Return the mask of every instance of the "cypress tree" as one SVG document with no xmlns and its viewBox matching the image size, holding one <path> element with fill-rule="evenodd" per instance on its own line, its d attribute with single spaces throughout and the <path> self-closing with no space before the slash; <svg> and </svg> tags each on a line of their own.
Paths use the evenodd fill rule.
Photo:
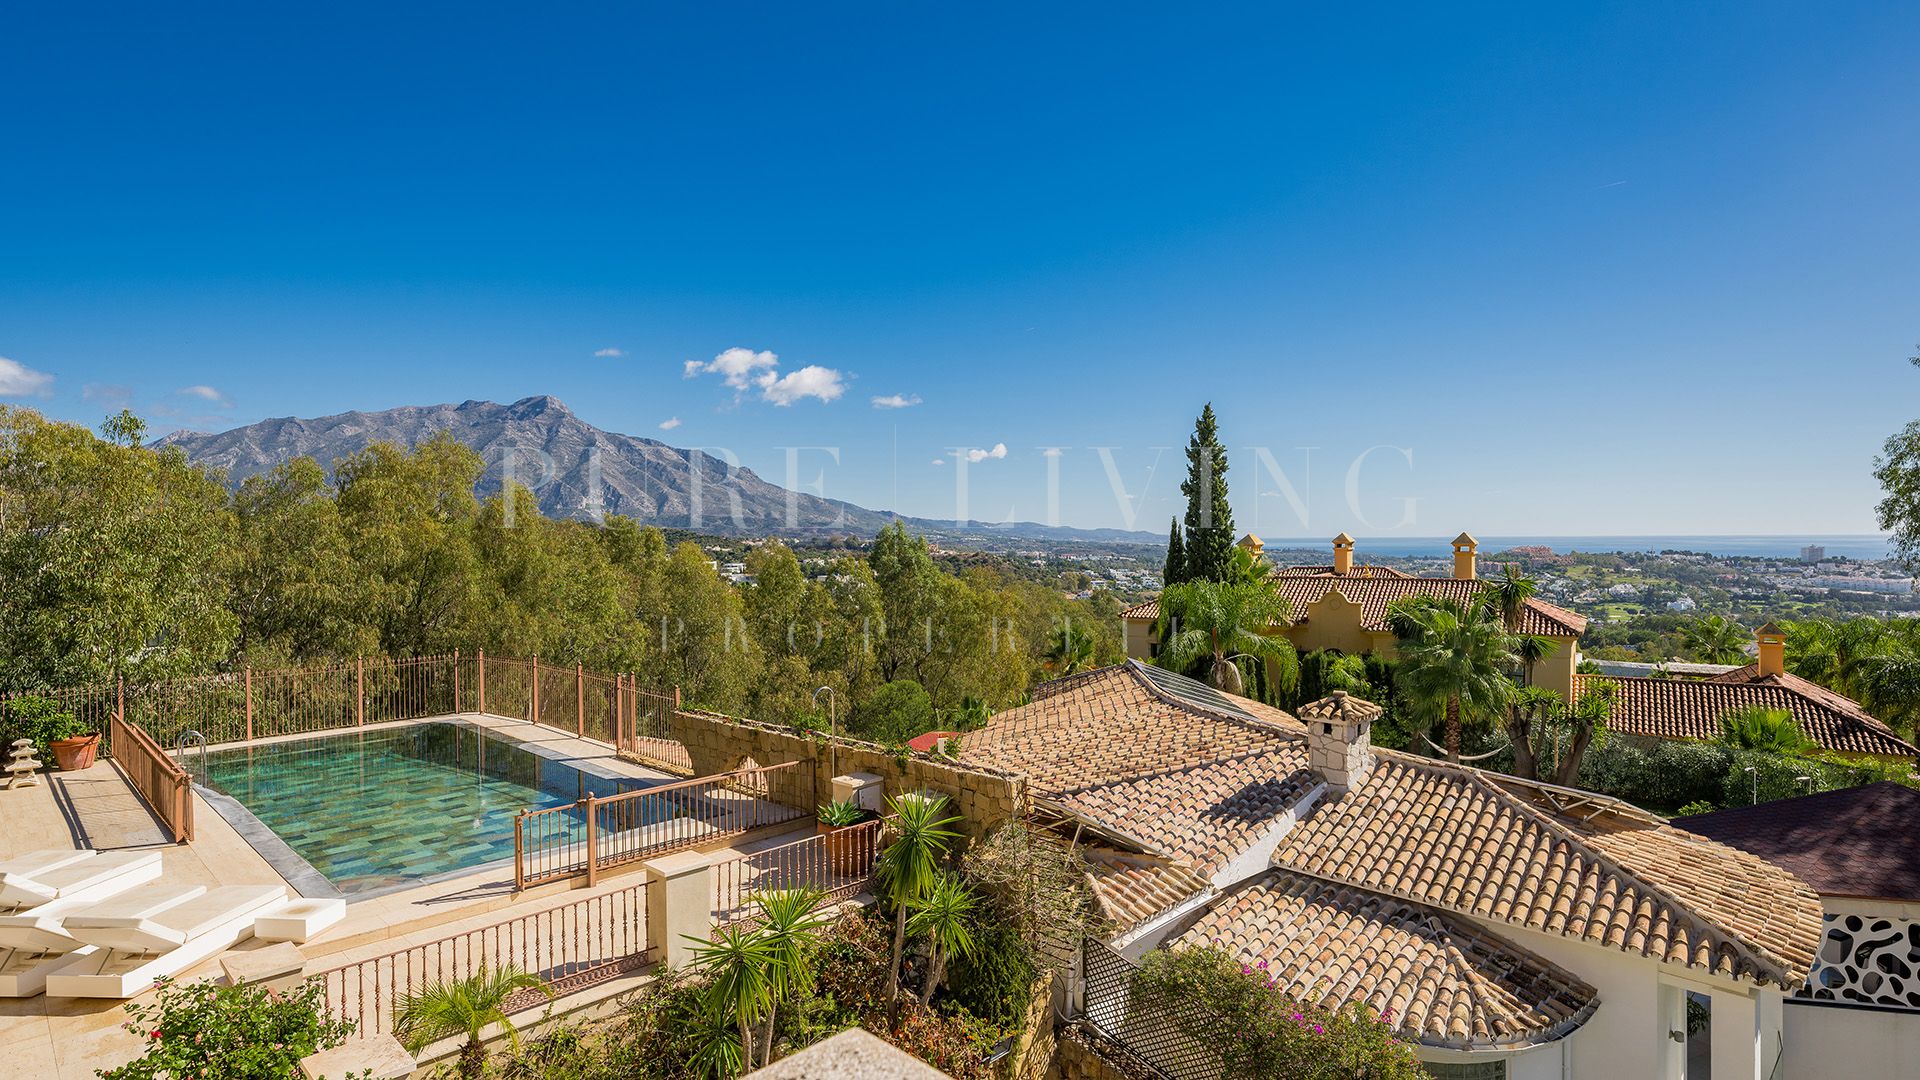
<svg viewBox="0 0 1920 1080">
<path fill-rule="evenodd" d="M 1226 478 L 1228 463 L 1226 449 L 1218 442 L 1216 417 L 1209 402 L 1198 419 L 1187 449 L 1189 464 L 1188 477 L 1180 487 L 1188 502 L 1185 519 L 1185 564 L 1183 580 L 1225 581 L 1231 577 L 1234 528 Z"/>
<path fill-rule="evenodd" d="M 1177 584 L 1185 580 L 1186 568 L 1186 557 L 1178 518 L 1172 520 L 1166 556 L 1163 571 L 1163 586 Z"/>
</svg>

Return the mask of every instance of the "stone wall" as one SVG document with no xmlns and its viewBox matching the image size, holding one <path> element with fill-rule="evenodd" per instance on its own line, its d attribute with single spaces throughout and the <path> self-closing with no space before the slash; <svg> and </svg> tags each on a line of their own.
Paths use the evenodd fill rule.
<svg viewBox="0 0 1920 1080">
<path fill-rule="evenodd" d="M 1003 1072 L 1011 1080 L 1046 1080 L 1052 1069 L 1056 1048 L 1055 1027 L 1052 1004 L 1054 975 L 1046 971 L 1037 984 L 1026 1016 L 1020 1026 Z"/>
<path fill-rule="evenodd" d="M 991 768 L 963 765 L 930 753 L 912 752 L 897 756 L 878 744 L 850 739 L 808 735 L 788 727 L 697 710 L 675 712 L 669 731 L 686 749 L 696 777 L 736 770 L 749 762 L 762 766 L 800 762 L 796 768 L 768 775 L 770 800 L 809 812 L 832 797 L 832 777 L 861 771 L 881 776 L 887 798 L 919 790 L 946 794 L 965 821 L 966 832 L 976 837 L 1023 813 L 1027 802 L 1024 777 Z"/>
<path fill-rule="evenodd" d="M 1076 1023 L 1059 1029 L 1051 1070 L 1046 1075 L 1046 1080 L 1158 1080 L 1157 1074 L 1130 1056 L 1110 1040 Z"/>
</svg>

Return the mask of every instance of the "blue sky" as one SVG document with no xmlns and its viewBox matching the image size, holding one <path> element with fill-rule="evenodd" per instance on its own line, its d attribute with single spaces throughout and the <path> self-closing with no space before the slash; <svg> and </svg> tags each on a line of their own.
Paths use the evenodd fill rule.
<svg viewBox="0 0 1920 1080">
<path fill-rule="evenodd" d="M 970 515 L 1048 519 L 1046 446 L 1056 446 L 1062 523 L 1164 530 L 1179 501 L 1176 448 L 1206 400 L 1221 412 L 1239 522 L 1270 535 L 1852 532 L 1872 529 L 1870 460 L 1880 440 L 1914 415 L 1920 374 L 1903 362 L 1920 336 L 1920 14 L 1904 6 L 1737 5 L 1376 9 L 1355 17 L 1297 4 L 1170 14 L 1162 5 L 882 5 L 335 6 L 14 10 L 0 33 L 0 358 L 0 399 L 90 423 L 124 399 L 162 430 L 431 402 L 553 394 L 600 427 L 727 449 L 770 479 L 785 479 L 785 446 L 838 446 L 840 464 L 809 452 L 799 478 L 855 503 L 936 517 L 956 510 L 955 448 L 1007 449 L 967 467 Z M 1254 446 L 1266 447 L 1301 499 L 1305 521 L 1270 472 L 1256 476 Z"/>
</svg>

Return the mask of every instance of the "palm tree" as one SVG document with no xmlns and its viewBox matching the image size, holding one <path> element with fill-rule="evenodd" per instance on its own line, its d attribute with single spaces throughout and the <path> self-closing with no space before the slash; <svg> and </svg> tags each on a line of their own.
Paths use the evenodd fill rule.
<svg viewBox="0 0 1920 1080">
<path fill-rule="evenodd" d="M 711 941 L 687 935 L 694 942 L 692 964 L 709 975 L 706 1000 L 711 1015 L 730 1017 L 738 1033 L 742 1070 L 752 1070 L 756 1059 L 752 1029 L 759 1020 L 772 1011 L 775 997 L 775 961 L 769 940 L 756 929 L 736 924 L 719 929 Z"/>
<path fill-rule="evenodd" d="M 1162 646 L 1155 665 L 1183 672 L 1204 661 L 1208 663 L 1207 682 L 1228 693 L 1244 696 L 1247 685 L 1236 661 L 1242 655 L 1264 660 L 1280 688 L 1290 691 L 1298 682 L 1299 662 L 1293 646 L 1285 638 L 1268 632 L 1291 621 L 1291 605 L 1268 581 L 1227 583 L 1198 580 L 1166 588 L 1160 597 Z"/>
<path fill-rule="evenodd" d="M 830 916 L 821 910 L 827 897 L 824 891 L 809 886 L 763 893 L 757 896 L 761 914 L 759 928 L 771 958 L 771 997 L 763 1024 L 763 1037 L 760 1062 L 771 1062 L 775 1018 L 781 1002 L 810 993 L 814 978 L 813 963 L 821 929 L 830 922 Z"/>
<path fill-rule="evenodd" d="M 522 990 L 537 989 L 551 998 L 551 991 L 541 979 L 507 963 L 490 969 L 484 966 L 471 977 L 450 982 L 436 982 L 417 994 L 402 995 L 394 1008 L 394 1031 L 410 1052 L 417 1054 L 428 1045 L 442 1039 L 464 1034 L 468 1038 L 460 1051 L 459 1074 L 468 1080 L 477 1080 L 484 1071 L 487 1056 L 480 1035 L 489 1025 L 499 1025 L 513 1047 L 519 1047 L 518 1031 L 510 1021 L 505 1006 L 511 997 Z"/>
<path fill-rule="evenodd" d="M 894 907 L 896 923 L 888 990 L 889 1011 L 896 1011 L 910 906 L 918 906 L 937 884 L 942 863 L 959 833 L 949 827 L 962 819 L 957 816 L 944 816 L 947 801 L 944 796 L 928 797 L 898 797 L 889 799 L 890 826 L 896 837 L 878 856 L 874 869 L 875 882 Z"/>
<path fill-rule="evenodd" d="M 1595 739 L 1606 730 L 1614 700 L 1615 683 L 1596 681 L 1585 684 L 1582 693 L 1572 701 L 1558 706 L 1553 715 L 1557 728 L 1564 728 L 1569 736 L 1565 752 L 1559 750 L 1559 730 L 1555 736 L 1555 752 L 1559 755 L 1553 775 L 1553 783 L 1574 788 L 1583 757 Z"/>
<path fill-rule="evenodd" d="M 1920 729 L 1920 667 L 1920 654 L 1904 645 L 1880 655 L 1863 658 L 1858 665 L 1858 673 L 1854 681 L 1859 699 L 1875 717 L 1911 731 Z"/>
<path fill-rule="evenodd" d="M 1522 687 L 1517 689 L 1508 703 L 1504 724 L 1509 742 L 1513 750 L 1513 774 L 1524 779 L 1539 779 L 1538 754 L 1533 744 L 1536 723 L 1549 721 L 1555 710 L 1562 706 L 1558 693 L 1542 688 Z"/>
<path fill-rule="evenodd" d="M 1744 662 L 1746 657 L 1745 647 L 1752 641 L 1752 635 L 1738 623 L 1718 614 L 1697 619 L 1680 627 L 1679 634 L 1682 647 L 1695 662 L 1718 664 L 1735 664 Z"/>
<path fill-rule="evenodd" d="M 1049 635 L 1049 647 L 1046 657 L 1047 668 L 1056 676 L 1070 675 L 1093 668 L 1097 649 L 1092 634 L 1083 626 L 1075 626 L 1070 617 L 1063 618 L 1055 633 Z"/>
<path fill-rule="evenodd" d="M 1445 750 L 1450 761 L 1460 761 L 1462 729 L 1467 722 L 1484 723 L 1503 714 L 1516 687 L 1505 673 L 1520 663 L 1509 636 L 1485 605 L 1468 605 L 1452 599 L 1421 596 L 1394 605 L 1387 620 L 1399 639 L 1395 681 L 1417 717 L 1430 721 L 1437 716 L 1445 718 Z"/>
<path fill-rule="evenodd" d="M 1510 563 L 1504 567 L 1503 576 L 1488 583 L 1481 591 L 1480 598 L 1499 618 L 1509 634 L 1519 634 L 1528 602 L 1538 591 L 1538 581 L 1523 575 Z"/>
<path fill-rule="evenodd" d="M 976 894 L 955 875 L 943 872 L 907 923 L 909 933 L 926 935 L 929 942 L 930 962 L 923 1000 L 930 1004 L 945 975 L 947 963 L 952 955 L 970 959 L 974 953 L 974 941 L 970 927 L 978 902 Z"/>
<path fill-rule="evenodd" d="M 1718 740 L 1724 744 L 1744 749 L 1790 755 L 1803 754 L 1814 746 L 1787 709 L 1756 706 L 1734 709 L 1721 717 L 1721 733 Z"/>
</svg>

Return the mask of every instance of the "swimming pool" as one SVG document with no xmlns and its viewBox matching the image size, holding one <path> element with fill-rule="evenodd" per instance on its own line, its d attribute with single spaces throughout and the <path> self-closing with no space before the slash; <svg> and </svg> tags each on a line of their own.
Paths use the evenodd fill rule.
<svg viewBox="0 0 1920 1080">
<path fill-rule="evenodd" d="M 234 822 L 262 854 L 292 880 L 275 838 L 344 896 L 388 891 L 513 857 L 513 817 L 521 810 L 571 804 L 591 793 L 599 798 L 662 782 L 592 774 L 461 722 L 429 723 L 215 751 L 207 756 L 205 785 L 237 803 L 273 836 L 264 838 L 251 822 Z M 236 816 L 214 799 L 224 816 Z"/>
</svg>

